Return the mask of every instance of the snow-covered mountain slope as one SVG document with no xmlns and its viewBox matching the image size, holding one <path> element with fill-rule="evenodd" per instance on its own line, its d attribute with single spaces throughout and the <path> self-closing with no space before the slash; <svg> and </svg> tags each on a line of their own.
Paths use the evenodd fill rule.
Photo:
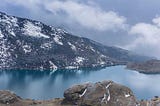
<svg viewBox="0 0 160 106">
<path fill-rule="evenodd" d="M 46 25 L 41 22 L 13 16 L 8 15 L 0 12 L 0 69 L 41 69 L 41 70 L 45 69 L 49 69 L 53 70 L 58 69 L 84 68 L 89 67 L 98 67 L 115 65 L 120 64 L 124 64 L 130 61 L 139 61 L 147 59 L 146 57 L 135 55 L 131 55 L 128 51 L 118 48 L 105 46 L 93 41 L 86 38 L 78 37 L 71 34 L 62 29 L 56 28 Z"/>
</svg>

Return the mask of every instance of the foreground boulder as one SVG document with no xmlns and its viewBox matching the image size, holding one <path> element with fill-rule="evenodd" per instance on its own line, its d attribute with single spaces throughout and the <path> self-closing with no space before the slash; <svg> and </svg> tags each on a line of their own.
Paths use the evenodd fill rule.
<svg viewBox="0 0 160 106">
<path fill-rule="evenodd" d="M 8 91 L 0 91 L 0 103 L 3 104 L 11 104 L 17 102 L 21 100 L 21 98 L 16 95 L 15 94 Z"/>
<path fill-rule="evenodd" d="M 65 104 L 75 105 L 82 106 L 136 106 L 137 104 L 136 99 L 133 94 L 133 93 L 130 89 L 126 87 L 115 83 L 111 81 L 102 81 L 104 82 L 99 82 L 94 84 L 90 83 L 89 83 L 82 85 L 76 85 L 68 89 L 64 92 L 64 97 L 65 97 L 62 103 Z"/>
</svg>

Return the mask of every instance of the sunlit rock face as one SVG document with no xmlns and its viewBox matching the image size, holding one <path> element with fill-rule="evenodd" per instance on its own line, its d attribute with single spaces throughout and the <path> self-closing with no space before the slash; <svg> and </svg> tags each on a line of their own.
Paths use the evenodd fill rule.
<svg viewBox="0 0 160 106">
<path fill-rule="evenodd" d="M 132 91 L 128 88 L 124 86 L 117 84 L 111 81 L 102 81 L 104 82 L 100 82 L 93 84 L 94 83 L 89 83 L 82 85 L 76 85 L 68 89 L 64 92 L 64 96 L 65 98 L 63 102 L 63 104 L 77 105 L 80 106 L 134 106 L 138 105 Z"/>
<path fill-rule="evenodd" d="M 46 25 L 41 22 L 13 16 L 8 15 L 0 12 L 0 69 L 17 69 L 44 70 L 48 69 L 52 70 L 63 69 L 72 69 L 79 68 L 94 67 L 113 66 L 111 65 L 125 64 L 129 61 L 142 61 L 146 59 L 146 57 L 135 55 L 125 50 L 118 48 L 105 46 L 91 40 L 85 38 L 74 36 L 66 31 L 65 30 Z"/>
</svg>

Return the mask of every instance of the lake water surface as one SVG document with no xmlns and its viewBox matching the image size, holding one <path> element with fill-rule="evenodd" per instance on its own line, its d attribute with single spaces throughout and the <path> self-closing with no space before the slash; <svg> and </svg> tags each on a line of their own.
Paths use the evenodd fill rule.
<svg viewBox="0 0 160 106">
<path fill-rule="evenodd" d="M 124 85 L 130 88 L 131 88 L 135 95 L 138 99 L 149 99 L 155 96 L 160 96 L 160 74 L 154 75 L 149 75 L 143 74 L 133 71 L 126 69 L 125 70 L 125 66 L 114 66 L 112 67 L 108 67 L 103 69 L 95 70 L 59 70 L 55 72 L 47 71 L 42 71 L 44 72 L 38 71 L 12 71 L 0 71 L 0 89 L 3 90 L 9 90 L 13 91 L 20 96 L 24 98 L 40 99 L 44 100 L 45 99 L 49 99 L 54 98 L 63 97 L 63 92 L 69 87 L 76 84 L 79 84 L 87 82 L 94 82 L 106 80 L 112 80 L 116 82 Z"/>
</svg>

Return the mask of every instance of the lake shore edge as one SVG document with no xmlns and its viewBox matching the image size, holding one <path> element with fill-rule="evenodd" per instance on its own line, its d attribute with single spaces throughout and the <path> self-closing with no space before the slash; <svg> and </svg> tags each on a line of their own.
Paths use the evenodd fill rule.
<svg viewBox="0 0 160 106">
<path fill-rule="evenodd" d="M 99 105 L 106 106 L 117 106 L 117 104 L 118 102 L 124 105 L 131 104 L 133 105 L 127 105 L 130 106 L 136 105 L 143 106 L 154 106 L 158 104 L 159 106 L 160 102 L 160 98 L 157 96 L 150 100 L 137 100 L 132 91 L 130 88 L 128 88 L 122 85 L 115 83 L 112 81 L 101 81 L 103 82 L 92 83 L 88 83 L 79 85 L 75 85 L 67 89 L 64 93 L 64 98 L 55 98 L 48 100 L 38 100 L 28 99 L 24 99 L 18 96 L 14 93 L 10 91 L 2 90 L 0 90 L 0 106 L 9 106 L 7 105 L 14 106 L 44 106 L 42 105 L 49 106 L 74 106 L 72 105 L 81 106 L 85 105 L 90 106 L 95 106 Z M 101 101 L 99 101 L 100 99 L 101 97 Z M 114 101 L 117 100 L 119 101 Z M 94 102 L 95 100 L 95 104 Z"/>
</svg>

